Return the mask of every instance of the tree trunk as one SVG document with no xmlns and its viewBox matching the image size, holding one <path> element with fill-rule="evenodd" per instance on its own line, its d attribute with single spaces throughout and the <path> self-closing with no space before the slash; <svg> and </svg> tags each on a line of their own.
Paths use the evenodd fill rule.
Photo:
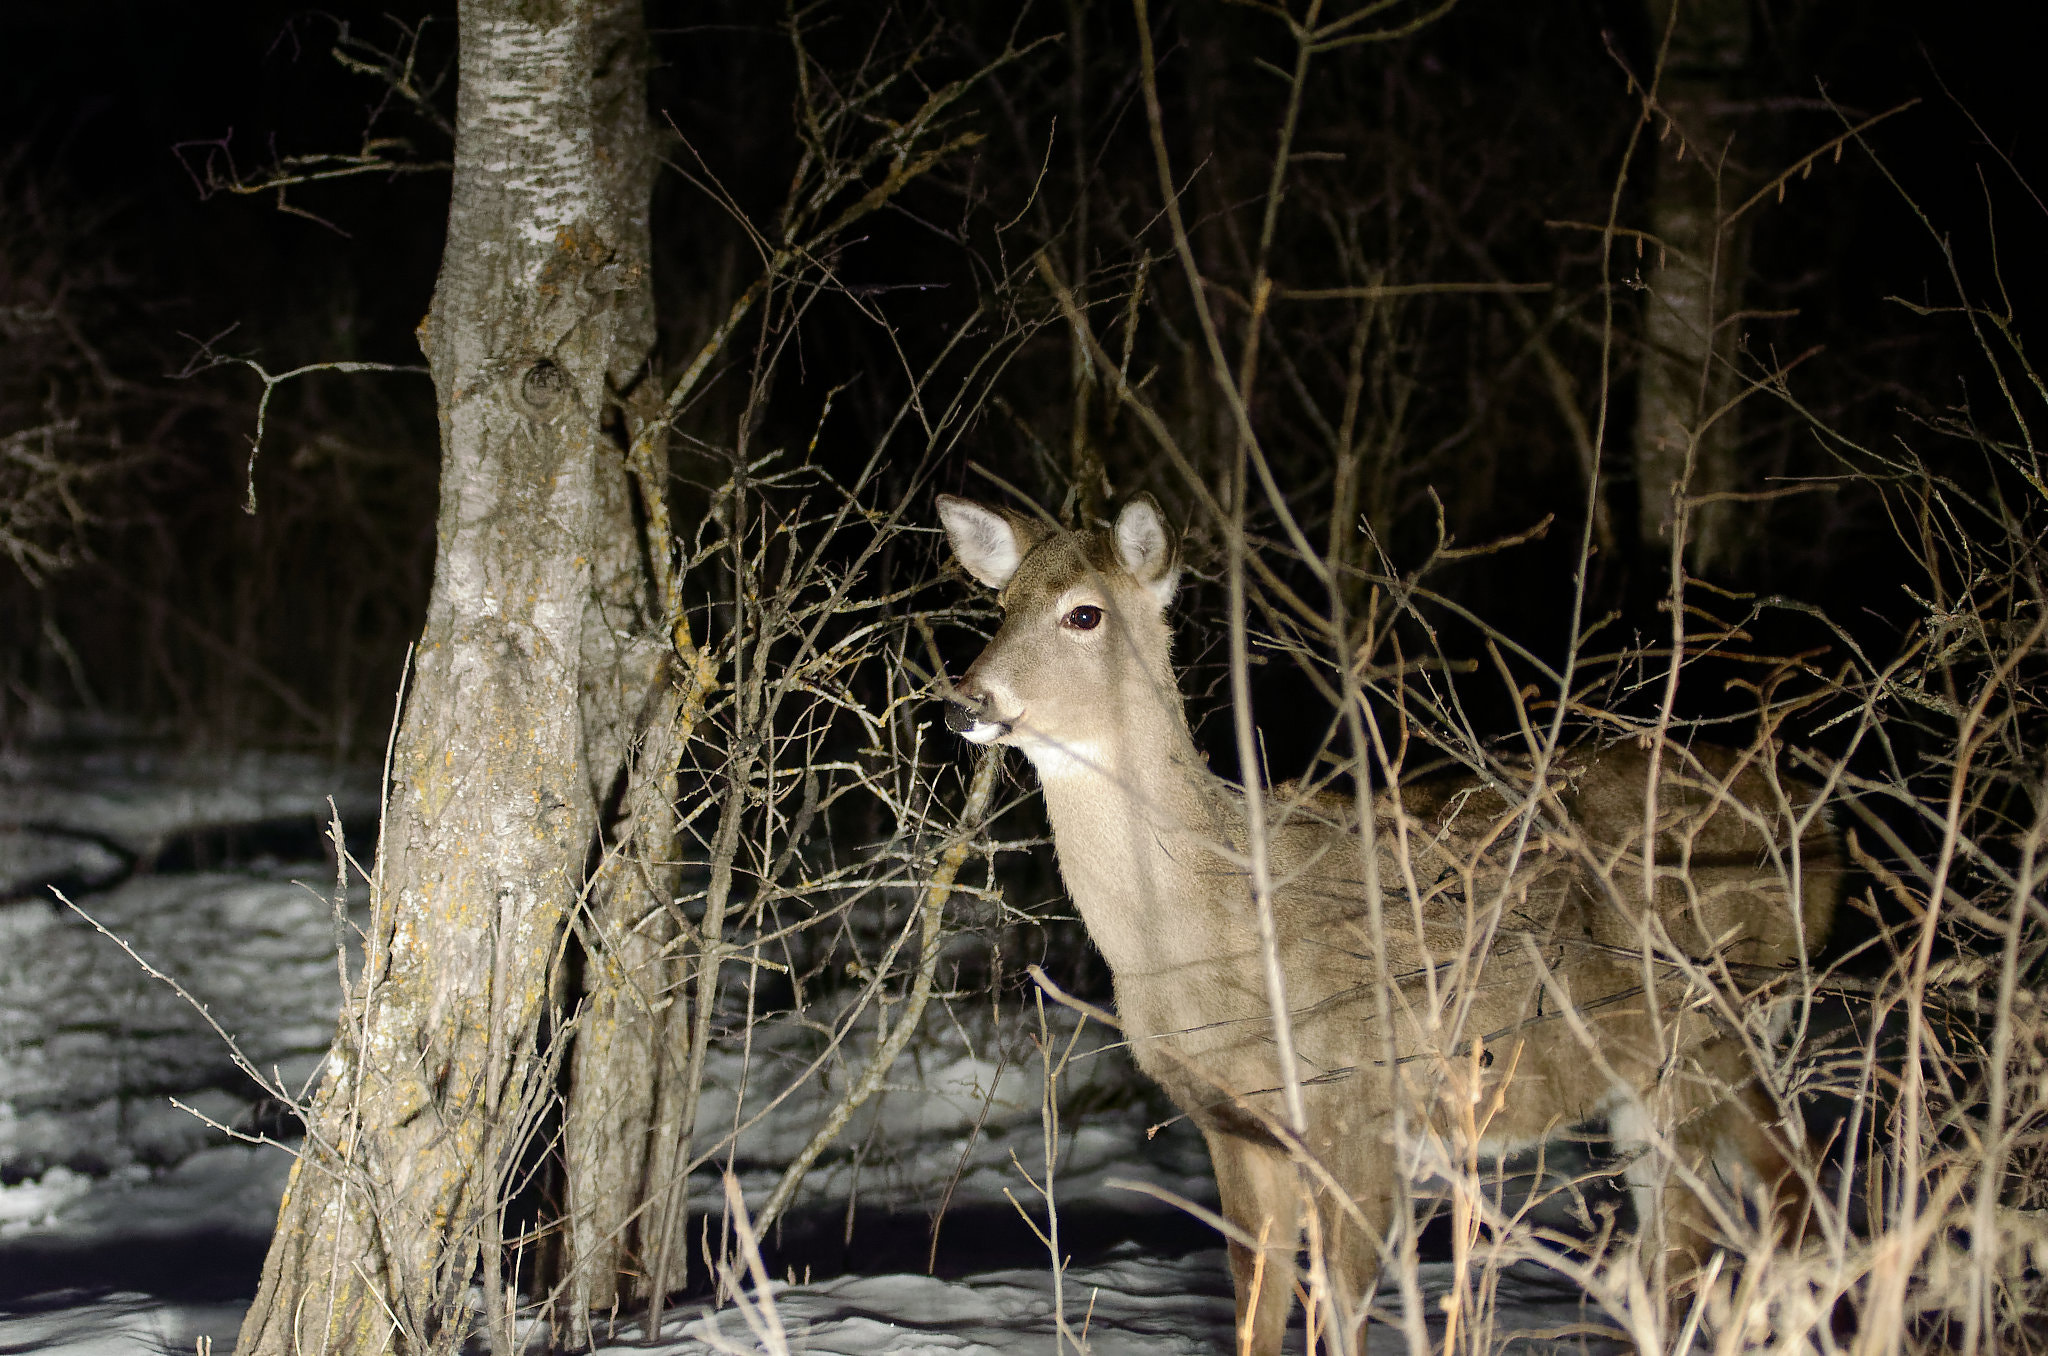
<svg viewBox="0 0 2048 1356">
<path fill-rule="evenodd" d="M 601 6 L 589 0 L 461 0 L 456 164 L 443 270 L 421 339 L 439 393 L 443 450 L 438 554 L 431 600 L 396 746 L 364 978 L 351 996 L 238 1349 L 249 1354 L 453 1350 L 470 1328 L 468 1293 L 482 1252 L 487 1301 L 495 1300 L 502 1200 L 540 1108 L 553 1091 L 552 1063 L 536 1043 L 565 918 L 581 884 L 620 743 L 615 732 L 587 739 L 584 713 L 594 688 L 630 683 L 634 667 L 616 646 L 617 678 L 587 671 L 609 648 L 588 644 L 592 599 L 615 593 L 617 526 L 630 505 L 601 422 L 623 339 L 644 354 L 648 328 L 631 303 L 645 276 L 644 216 L 623 220 L 595 136 Z"/>
<path fill-rule="evenodd" d="M 1667 120 L 1648 206 L 1654 253 L 1645 269 L 1648 293 L 1635 441 L 1640 497 L 1639 533 L 1647 557 L 1668 555 L 1682 495 L 1695 499 L 1735 490 L 1742 485 L 1737 410 L 1721 410 L 1737 387 L 1732 366 L 1737 334 L 1725 322 L 1740 307 L 1746 254 L 1747 218 L 1723 230 L 1723 212 L 1741 200 L 1741 177 L 1729 152 L 1736 128 L 1737 80 L 1749 54 L 1749 0 L 1689 0 L 1675 17 L 1657 102 Z M 1686 562 L 1695 570 L 1732 565 L 1741 553 L 1743 516 L 1732 501 L 1707 499 L 1688 510 Z M 1655 35 L 1663 36 L 1675 0 L 1646 0 Z"/>
<path fill-rule="evenodd" d="M 623 770 L 616 784 L 592 788 L 617 822 L 607 836 L 578 937 L 583 960 L 574 1047 L 566 1089 L 563 1135 L 564 1231 L 554 1264 L 570 1324 L 581 1328 L 590 1313 L 640 1296 L 629 1278 L 647 1274 L 646 1257 L 670 1220 L 653 1180 L 663 1129 L 660 1101 L 674 1071 L 666 1053 L 689 1028 L 671 902 L 677 875 L 674 772 L 688 720 L 685 686 L 696 677 L 672 662 L 671 635 L 689 652 L 670 572 L 665 440 L 655 437 L 631 469 L 643 499 L 646 541 L 636 537 L 626 461 L 607 462 L 608 513 L 595 557 L 600 579 L 585 626 L 587 683 L 584 716 L 594 769 Z M 655 338 L 648 210 L 658 161 L 646 96 L 649 53 L 638 0 L 603 0 L 596 18 L 598 60 L 593 87 L 600 161 L 618 217 L 619 257 L 626 267 L 610 383 L 623 396 L 620 441 L 630 447 L 662 403 L 646 368 Z"/>
</svg>

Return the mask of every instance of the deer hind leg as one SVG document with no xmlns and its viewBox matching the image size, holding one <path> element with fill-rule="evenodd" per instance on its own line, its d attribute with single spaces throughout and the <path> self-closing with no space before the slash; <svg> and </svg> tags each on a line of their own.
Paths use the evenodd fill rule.
<svg viewBox="0 0 2048 1356">
<path fill-rule="evenodd" d="M 1683 1190 L 1671 1181 L 1671 1163 L 1659 1152 L 1655 1129 L 1658 1119 L 1649 1105 L 1633 1094 L 1619 1095 L 1608 1109 L 1609 1132 L 1615 1152 L 1625 1160 L 1624 1177 L 1636 1217 L 1637 1241 L 1653 1283 L 1659 1280 L 1654 1264 L 1667 1252 L 1687 1249 L 1692 1240 L 1690 1229 L 1681 1229 L 1666 1205 L 1674 1189 Z"/>
<path fill-rule="evenodd" d="M 1338 1164 L 1338 1175 L 1352 1194 L 1349 1200 L 1336 1200 L 1327 1191 L 1318 1199 L 1318 1216 L 1329 1282 L 1337 1300 L 1337 1307 L 1350 1327 L 1350 1351 L 1365 1352 L 1364 1323 L 1373 1298 L 1380 1268 L 1381 1248 L 1394 1205 L 1389 1164 L 1384 1161 L 1351 1163 L 1347 1172 Z"/>
<path fill-rule="evenodd" d="M 1796 1118 L 1785 1124 L 1776 1105 L 1754 1078 L 1748 1077 L 1743 1052 L 1732 1040 L 1703 1052 L 1700 1060 L 1734 1090 L 1696 1115 L 1680 1134 L 1688 1152 L 1705 1165 L 1701 1175 L 1726 1196 L 1739 1201 L 1774 1248 L 1798 1248 L 1808 1224 L 1813 1203 L 1799 1168 L 1799 1158 L 1811 1161 L 1811 1144 L 1804 1127 Z"/>
<path fill-rule="evenodd" d="M 1730 1242 L 1727 1224 L 1755 1221 L 1775 1247 L 1797 1247 L 1810 1217 L 1811 1201 L 1793 1155 L 1809 1149 L 1804 1126 L 1781 1127 L 1775 1105 L 1750 1074 L 1745 1053 L 1737 1041 L 1715 1041 L 1697 1049 L 1688 1067 L 1642 1098 L 1621 1098 L 1610 1113 L 1610 1130 L 1617 1150 L 1630 1157 L 1626 1174 L 1642 1235 L 1660 1251 L 1667 1279 L 1675 1288 L 1706 1265 L 1716 1249 Z M 1663 1127 L 1664 1150 L 1658 1150 L 1652 1126 Z M 1770 1218 L 1758 1221 L 1753 1206 L 1760 1201 Z M 1669 1159 L 1674 1152 L 1683 1172 Z"/>
<path fill-rule="evenodd" d="M 1263 1251 L 1231 1240 L 1228 1246 L 1236 1303 L 1239 1356 L 1278 1356 L 1292 1304 L 1296 1258 L 1303 1230 L 1302 1195 L 1297 1171 L 1284 1151 L 1274 1144 L 1257 1142 L 1221 1131 L 1206 1133 L 1224 1216 L 1248 1238 L 1264 1241 Z"/>
</svg>

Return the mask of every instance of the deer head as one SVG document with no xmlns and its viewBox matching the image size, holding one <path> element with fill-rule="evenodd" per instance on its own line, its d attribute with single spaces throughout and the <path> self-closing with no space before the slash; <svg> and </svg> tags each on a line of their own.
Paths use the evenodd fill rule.
<svg viewBox="0 0 2048 1356">
<path fill-rule="evenodd" d="M 1164 616 L 1180 575 L 1176 543 L 1154 501 L 1145 494 L 1129 500 L 1109 530 L 1069 531 L 1050 529 L 1020 514 L 943 494 L 936 506 L 958 559 L 975 578 L 998 591 L 1005 620 L 988 647 L 963 676 L 947 712 L 948 726 L 973 742 L 1013 745 L 1023 751 L 1046 780 L 1084 769 L 1110 770 L 1176 726 L 1175 749 L 1188 738 L 1170 659 L 1170 631 Z"/>
</svg>

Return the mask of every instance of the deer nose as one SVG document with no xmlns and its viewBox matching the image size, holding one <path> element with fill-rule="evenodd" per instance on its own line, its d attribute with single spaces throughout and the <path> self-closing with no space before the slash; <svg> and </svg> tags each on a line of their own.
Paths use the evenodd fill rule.
<svg viewBox="0 0 2048 1356">
<path fill-rule="evenodd" d="M 973 682 L 971 674 L 947 701 L 945 721 L 949 729 L 976 742 L 984 742 L 1008 733 L 1010 724 L 996 716 L 994 697 L 982 684 Z"/>
</svg>

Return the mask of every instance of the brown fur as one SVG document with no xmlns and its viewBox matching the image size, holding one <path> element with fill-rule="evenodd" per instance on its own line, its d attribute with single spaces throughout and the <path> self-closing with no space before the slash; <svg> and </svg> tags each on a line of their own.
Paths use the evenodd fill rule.
<svg viewBox="0 0 2048 1356">
<path fill-rule="evenodd" d="M 1170 660 L 1164 605 L 1174 585 L 1173 545 L 1149 500 L 1136 501 L 1110 530 L 1058 533 L 1006 512 L 947 498 L 940 505 L 957 552 L 972 573 L 1000 589 L 1005 623 L 960 683 L 955 723 L 976 740 L 1020 745 L 1040 772 L 1063 879 L 1114 976 L 1118 1012 L 1138 1063 L 1204 1131 L 1227 1219 L 1271 1250 L 1255 1296 L 1253 1249 L 1231 1243 L 1239 1309 L 1256 1353 L 1278 1352 L 1309 1181 L 1333 1275 L 1348 1312 L 1362 1315 L 1379 1269 L 1379 1243 L 1407 1186 L 1398 1167 L 1394 1111 L 1451 1135 L 1465 1107 L 1503 1103 L 1484 1135 L 1503 1148 L 1539 1142 L 1581 1122 L 1608 1117 L 1623 1148 L 1640 1151 L 1654 1125 L 1709 1188 L 1741 1173 L 1777 1192 L 1789 1232 L 1805 1212 L 1791 1157 L 1806 1146 L 1752 1080 L 1741 1043 L 1707 1006 L 1676 1002 L 1686 983 L 1675 960 L 1716 954 L 1753 981 L 1821 946 L 1839 889 L 1839 854 L 1805 787 L 1722 750 L 1666 750 L 1657 798 L 1654 903 L 1644 901 L 1642 845 L 1650 757 L 1633 745 L 1568 755 L 1551 764 L 1529 833 L 1520 835 L 1526 773 L 1486 781 L 1468 771 L 1425 778 L 1374 799 L 1373 833 L 1384 941 L 1376 964 L 1363 838 L 1350 801 L 1279 786 L 1266 793 L 1273 908 L 1307 1116 L 1304 1147 L 1326 1175 L 1304 1177 L 1289 1156 L 1239 796 L 1208 772 L 1191 739 Z M 1658 1217 L 1682 1272 L 1701 1261 L 1713 1238 L 1707 1205 L 1682 1188 L 1664 1191 L 1651 1154 L 1629 1170 L 1646 1225 Z M 1795 849 L 1787 827 L 1797 815 L 1810 825 Z M 1328 1196 L 1334 1182 L 1358 1214 Z"/>
</svg>

